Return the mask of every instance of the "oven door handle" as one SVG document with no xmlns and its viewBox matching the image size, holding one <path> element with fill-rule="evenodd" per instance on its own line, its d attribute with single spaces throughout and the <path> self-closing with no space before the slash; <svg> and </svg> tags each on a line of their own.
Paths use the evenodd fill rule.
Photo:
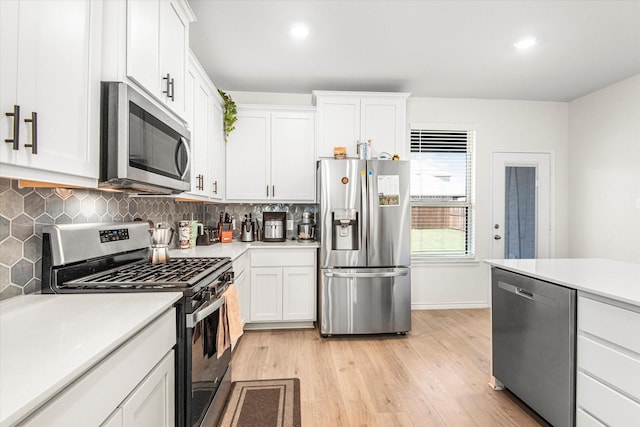
<svg viewBox="0 0 640 427">
<path fill-rule="evenodd" d="M 186 316 L 186 324 L 188 328 L 193 328 L 198 323 L 210 315 L 221 307 L 225 302 L 225 297 L 221 297 L 213 303 L 206 306 L 197 310 L 193 313 Z"/>
</svg>

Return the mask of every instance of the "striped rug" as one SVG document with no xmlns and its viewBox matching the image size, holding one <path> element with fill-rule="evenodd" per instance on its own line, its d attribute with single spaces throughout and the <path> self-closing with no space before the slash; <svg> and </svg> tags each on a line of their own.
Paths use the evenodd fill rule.
<svg viewBox="0 0 640 427">
<path fill-rule="evenodd" d="M 300 384 L 298 378 L 289 378 L 287 379 L 276 379 L 233 382 L 229 399 L 219 425 L 223 427 L 301 427 L 300 402 Z"/>
</svg>

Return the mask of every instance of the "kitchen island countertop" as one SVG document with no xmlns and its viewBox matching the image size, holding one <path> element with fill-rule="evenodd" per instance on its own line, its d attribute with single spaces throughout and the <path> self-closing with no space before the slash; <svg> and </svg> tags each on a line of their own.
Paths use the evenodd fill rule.
<svg viewBox="0 0 640 427">
<path fill-rule="evenodd" d="M 175 292 L 147 292 L 141 293 L 119 293 L 48 295 L 34 294 L 13 297 L 0 303 L 0 426 L 13 425 L 45 403 L 144 328 L 173 305 L 183 294 Z"/>
<path fill-rule="evenodd" d="M 262 241 L 246 242 L 234 241 L 230 243 L 218 243 L 210 245 L 197 246 L 191 249 L 170 249 L 169 253 L 170 257 L 229 257 L 234 260 L 250 249 L 293 249 L 297 248 L 302 249 L 315 249 L 319 248 L 319 242 L 315 241 L 311 242 L 301 242 L 294 240 L 289 240 L 282 242 L 266 242 Z"/>
<path fill-rule="evenodd" d="M 604 259 L 597 259 L 566 258 L 562 259 L 489 259 L 484 261 L 493 266 L 564 286 L 637 306 L 640 306 L 640 264 Z"/>
</svg>

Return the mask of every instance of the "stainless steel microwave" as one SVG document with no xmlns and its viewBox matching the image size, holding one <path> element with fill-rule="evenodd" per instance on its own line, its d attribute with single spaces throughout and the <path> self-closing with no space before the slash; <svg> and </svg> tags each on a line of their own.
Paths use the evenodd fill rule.
<svg viewBox="0 0 640 427">
<path fill-rule="evenodd" d="M 99 187 L 139 192 L 161 194 L 173 194 L 190 190 L 190 134 L 184 124 L 175 119 L 131 86 L 121 82 L 101 82 L 100 172 Z"/>
</svg>

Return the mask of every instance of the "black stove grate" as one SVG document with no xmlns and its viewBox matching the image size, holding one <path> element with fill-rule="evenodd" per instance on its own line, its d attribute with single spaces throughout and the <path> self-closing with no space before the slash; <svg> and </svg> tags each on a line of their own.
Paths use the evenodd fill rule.
<svg viewBox="0 0 640 427">
<path fill-rule="evenodd" d="M 76 287 L 99 287 L 103 288 L 118 287 L 128 288 L 135 287 L 165 287 L 180 288 L 191 287 L 202 278 L 214 272 L 224 265 L 230 262 L 230 258 L 170 258 L 167 263 L 153 264 L 147 261 L 137 262 L 70 281 L 65 285 Z"/>
</svg>

